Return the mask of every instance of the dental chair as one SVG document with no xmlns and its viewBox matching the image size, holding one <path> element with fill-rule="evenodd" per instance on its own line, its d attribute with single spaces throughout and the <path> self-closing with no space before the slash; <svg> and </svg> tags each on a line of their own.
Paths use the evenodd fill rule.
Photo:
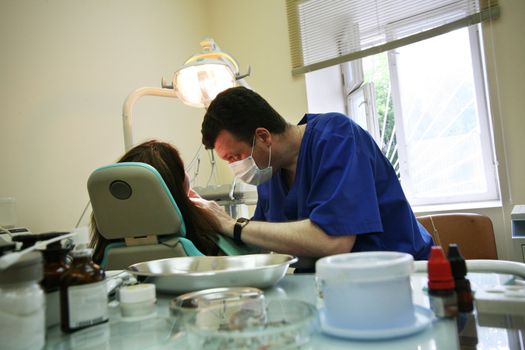
<svg viewBox="0 0 525 350">
<path fill-rule="evenodd" d="M 472 213 L 448 213 L 444 214 L 440 214 L 421 216 L 416 218 L 427 230 L 433 237 L 435 244 L 442 246 L 446 255 L 448 252 L 448 246 L 451 242 L 457 244 L 463 256 L 466 260 L 466 265 L 468 272 L 509 274 L 525 279 L 525 264 L 512 261 L 498 260 L 493 224 L 490 218 L 484 215 Z M 414 261 L 415 272 L 426 272 L 428 269 L 427 261 Z"/>
<path fill-rule="evenodd" d="M 183 256 L 196 256 L 203 255 L 190 240 L 186 239 L 186 225 L 179 209 L 164 181 L 156 169 L 146 163 L 129 162 L 127 163 L 117 163 L 96 169 L 89 177 L 87 185 L 97 227 L 103 237 L 114 242 L 108 244 L 105 251 L 102 266 L 107 269 L 123 269 L 134 263 L 150 260 Z"/>
<path fill-rule="evenodd" d="M 432 236 L 436 245 L 441 245 L 446 255 L 449 243 L 456 243 L 461 251 L 465 259 L 498 259 L 494 232 L 492 222 L 488 216 L 471 213 L 448 213 L 446 214 L 440 214 L 421 216 L 417 217 L 418 221 L 423 225 Z"/>
</svg>

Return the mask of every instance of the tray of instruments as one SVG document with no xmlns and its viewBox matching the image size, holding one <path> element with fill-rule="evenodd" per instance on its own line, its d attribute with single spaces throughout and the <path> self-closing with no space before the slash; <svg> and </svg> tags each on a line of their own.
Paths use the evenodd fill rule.
<svg viewBox="0 0 525 350">
<path fill-rule="evenodd" d="M 210 288 L 227 287 L 244 287 L 267 288 L 273 286 L 284 277 L 290 264 L 296 263 L 297 258 L 290 255 L 270 253 L 272 254 L 255 254 L 235 256 L 201 256 L 172 258 L 148 261 L 134 264 L 128 267 L 127 271 L 148 282 L 154 283 L 159 291 L 171 293 L 182 293 Z"/>
</svg>

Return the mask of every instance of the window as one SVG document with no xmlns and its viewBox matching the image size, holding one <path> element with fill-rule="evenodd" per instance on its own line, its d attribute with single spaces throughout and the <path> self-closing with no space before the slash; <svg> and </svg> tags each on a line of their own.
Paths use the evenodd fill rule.
<svg viewBox="0 0 525 350">
<path fill-rule="evenodd" d="M 494 201 L 499 200 L 497 173 L 486 95 L 478 26 L 467 27 L 393 50 L 347 63 L 341 65 L 346 99 L 347 114 L 372 135 L 397 172 L 407 197 L 413 206 L 474 202 Z"/>
</svg>

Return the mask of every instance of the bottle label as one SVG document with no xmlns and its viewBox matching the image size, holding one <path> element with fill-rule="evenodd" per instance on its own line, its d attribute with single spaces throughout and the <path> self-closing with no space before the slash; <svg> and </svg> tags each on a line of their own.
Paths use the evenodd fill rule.
<svg viewBox="0 0 525 350">
<path fill-rule="evenodd" d="M 84 327 L 100 323 L 108 320 L 107 292 L 105 280 L 93 283 L 77 286 L 72 286 L 68 287 L 68 291 L 69 327 L 73 329 Z"/>
<path fill-rule="evenodd" d="M 456 297 L 455 293 L 448 296 L 439 296 L 441 297 L 434 296 L 430 296 L 430 306 L 435 315 L 439 318 L 446 317 L 454 317 L 457 315 L 458 311 Z"/>
</svg>

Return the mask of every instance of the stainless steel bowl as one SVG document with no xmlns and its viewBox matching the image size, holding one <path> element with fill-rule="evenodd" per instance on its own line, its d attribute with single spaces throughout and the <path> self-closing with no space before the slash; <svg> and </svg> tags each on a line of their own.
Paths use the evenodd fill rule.
<svg viewBox="0 0 525 350">
<path fill-rule="evenodd" d="M 174 293 L 181 293 L 211 288 L 226 287 L 244 287 L 267 288 L 274 285 L 283 278 L 290 264 L 295 263 L 298 259 L 290 255 L 280 254 L 253 254 L 251 255 L 229 256 L 205 256 L 170 258 L 137 263 L 128 267 L 127 271 L 139 277 L 146 277 L 148 282 L 155 283 L 159 291 Z"/>
</svg>

